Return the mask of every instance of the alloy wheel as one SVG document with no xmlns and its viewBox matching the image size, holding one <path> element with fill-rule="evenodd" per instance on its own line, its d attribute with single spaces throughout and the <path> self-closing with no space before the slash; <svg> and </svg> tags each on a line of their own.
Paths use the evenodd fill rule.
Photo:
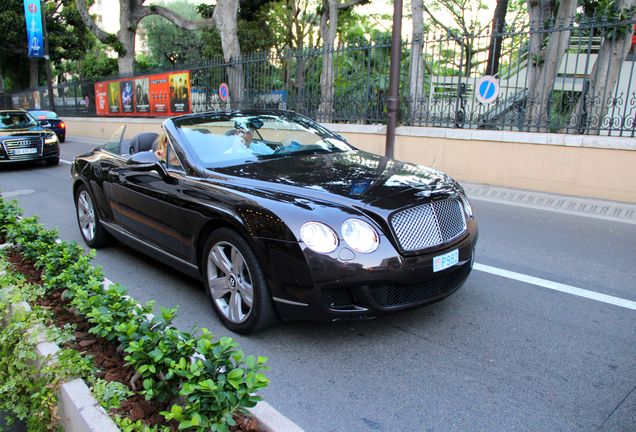
<svg viewBox="0 0 636 432">
<path fill-rule="evenodd" d="M 236 324 L 244 322 L 248 319 L 253 308 L 254 294 L 253 280 L 247 262 L 237 247 L 227 241 L 220 241 L 211 248 L 208 256 L 207 263 L 208 286 L 212 297 L 218 308 L 227 320 Z"/>
<path fill-rule="evenodd" d="M 95 236 L 96 220 L 94 207 L 90 196 L 87 191 L 83 190 L 78 194 L 77 205 L 77 211 L 79 223 L 82 234 L 87 241 L 92 241 Z"/>
</svg>

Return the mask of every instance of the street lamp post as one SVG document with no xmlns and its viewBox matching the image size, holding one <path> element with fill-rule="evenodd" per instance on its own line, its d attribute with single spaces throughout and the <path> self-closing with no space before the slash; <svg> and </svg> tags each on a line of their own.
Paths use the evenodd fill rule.
<svg viewBox="0 0 636 432">
<path fill-rule="evenodd" d="M 45 66 L 47 83 L 49 102 L 49 108 L 51 111 L 55 111 L 55 103 L 54 99 L 53 90 L 51 67 L 50 60 L 48 42 L 48 35 L 47 31 L 44 0 L 40 0 L 40 6 L 42 13 L 42 30 L 44 43 L 45 53 L 44 60 L 45 58 Z"/>
<path fill-rule="evenodd" d="M 400 109 L 399 88 L 400 63 L 401 51 L 401 34 L 402 14 L 403 0 L 394 0 L 394 7 L 391 49 L 390 64 L 389 94 L 387 98 L 387 128 L 385 156 L 393 158 L 394 156 L 395 130 L 398 122 Z"/>
</svg>

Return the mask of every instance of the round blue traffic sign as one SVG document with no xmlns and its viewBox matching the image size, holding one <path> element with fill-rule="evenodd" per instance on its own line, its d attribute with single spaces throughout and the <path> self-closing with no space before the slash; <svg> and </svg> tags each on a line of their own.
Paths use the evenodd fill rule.
<svg viewBox="0 0 636 432">
<path fill-rule="evenodd" d="M 222 83 L 219 88 L 219 96 L 222 101 L 225 102 L 228 100 L 229 96 L 229 88 L 227 84 L 226 83 Z"/>
<path fill-rule="evenodd" d="M 493 102 L 497 98 L 499 91 L 499 85 L 498 81 L 495 77 L 491 76 L 484 76 L 477 81 L 476 86 L 475 92 L 475 96 L 479 102 L 486 104 Z"/>
</svg>

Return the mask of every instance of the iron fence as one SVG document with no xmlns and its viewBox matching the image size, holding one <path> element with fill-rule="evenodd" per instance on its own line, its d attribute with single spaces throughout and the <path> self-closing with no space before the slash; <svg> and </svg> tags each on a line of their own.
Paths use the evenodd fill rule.
<svg viewBox="0 0 636 432">
<path fill-rule="evenodd" d="M 434 126 L 459 128 L 557 132 L 635 136 L 636 130 L 636 58 L 631 31 L 636 22 L 579 18 L 550 24 L 509 26 L 496 33 L 426 33 L 401 44 L 401 125 Z M 195 64 L 174 66 L 171 70 L 190 70 L 192 112 L 199 112 L 233 107 L 291 109 L 322 121 L 373 124 L 386 123 L 386 102 L 389 84 L 390 40 L 380 40 L 344 46 L 245 55 L 230 65 L 222 59 L 213 59 Z M 94 82 L 74 82 L 55 86 L 54 95 L 57 112 L 65 116 L 96 116 Z M 0 95 L 0 105 L 18 107 L 49 106 L 46 89 Z M 241 71 L 242 96 L 223 103 L 217 92 L 220 83 L 228 81 L 230 66 Z M 494 75 L 498 84 L 498 95 L 491 101 L 479 100 L 477 84 L 484 75 Z M 546 67 L 546 52 L 562 41 L 565 51 L 553 77 L 540 71 Z M 617 41 L 627 39 L 623 46 L 631 51 L 618 67 L 606 58 Z M 500 41 L 500 57 L 488 63 L 489 48 L 494 40 Z M 324 61 L 333 62 L 333 71 L 323 70 Z"/>
</svg>

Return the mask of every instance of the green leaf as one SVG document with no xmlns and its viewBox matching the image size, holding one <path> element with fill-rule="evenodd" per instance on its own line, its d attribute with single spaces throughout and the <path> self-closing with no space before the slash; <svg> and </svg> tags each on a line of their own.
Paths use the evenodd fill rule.
<svg viewBox="0 0 636 432">
<path fill-rule="evenodd" d="M 181 430 L 187 429 L 192 427 L 192 425 L 191 421 L 181 421 L 179 424 L 178 429 Z"/>
<path fill-rule="evenodd" d="M 201 415 L 197 413 L 194 413 L 191 419 L 191 425 L 194 426 L 199 426 L 201 423 Z"/>
<path fill-rule="evenodd" d="M 238 389 L 239 388 L 242 381 L 242 379 L 244 371 L 241 369 L 233 369 L 227 376 L 227 380 L 230 385 L 236 389 Z"/>
<path fill-rule="evenodd" d="M 215 383 L 212 379 L 208 379 L 198 383 L 198 387 L 204 390 L 208 391 L 217 389 L 217 385 Z"/>
<path fill-rule="evenodd" d="M 254 356 L 250 355 L 246 357 L 245 362 L 247 366 L 249 369 L 253 369 L 256 368 L 257 364 L 257 362 Z"/>
</svg>

